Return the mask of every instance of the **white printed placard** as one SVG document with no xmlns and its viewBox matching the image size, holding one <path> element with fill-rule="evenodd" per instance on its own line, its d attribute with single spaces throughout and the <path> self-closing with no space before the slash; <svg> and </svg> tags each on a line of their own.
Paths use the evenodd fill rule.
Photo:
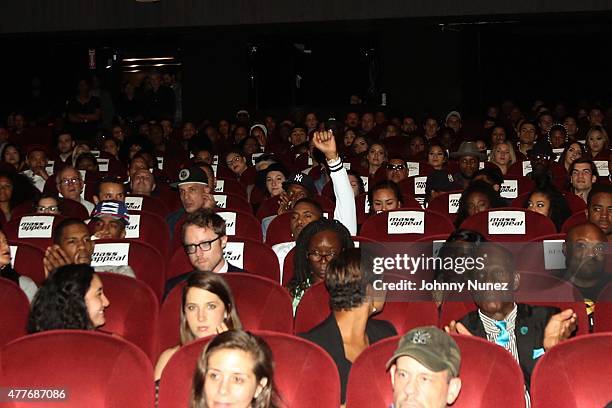
<svg viewBox="0 0 612 408">
<path fill-rule="evenodd" d="M 234 212 L 218 212 L 217 214 L 222 217 L 225 221 L 226 227 L 226 233 L 228 236 L 232 236 L 236 235 L 236 218 L 237 214 Z"/>
<path fill-rule="evenodd" d="M 528 174 L 532 172 L 532 166 L 530 161 L 528 160 L 526 160 L 522 162 L 523 176 L 527 176 Z"/>
<path fill-rule="evenodd" d="M 366 195 L 364 203 L 365 201 L 364 210 L 365 214 L 369 214 L 370 210 L 370 204 L 369 199 Z"/>
<path fill-rule="evenodd" d="M 363 183 L 364 187 L 364 192 L 368 192 L 369 184 L 369 177 L 364 176 L 360 176 L 361 179 Z"/>
<path fill-rule="evenodd" d="M 408 173 L 408 177 L 418 176 L 420 172 L 420 166 L 419 162 L 406 162 Z"/>
<path fill-rule="evenodd" d="M 46 171 L 49 176 L 53 175 L 54 173 L 54 165 L 55 161 L 53 160 L 48 160 L 47 164 L 45 168 Z"/>
<path fill-rule="evenodd" d="M 216 164 L 211 165 L 212 169 L 213 167 L 213 172 L 215 176 L 217 175 L 217 171 L 218 165 Z"/>
<path fill-rule="evenodd" d="M 259 153 L 253 153 L 251 157 L 252 161 L 252 164 L 255 165 L 256 163 L 256 159 L 263 155 L 265 153 L 261 152 L 257 152 Z"/>
<path fill-rule="evenodd" d="M 79 172 L 81 176 L 81 179 L 84 183 L 86 179 L 86 170 L 79 170 Z"/>
<path fill-rule="evenodd" d="M 543 242 L 544 262 L 546 270 L 565 269 L 566 266 L 565 261 L 566 261 L 565 256 L 563 252 L 563 248 L 564 240 L 544 240 Z"/>
<path fill-rule="evenodd" d="M 523 235 L 526 233 L 526 228 L 525 213 L 521 211 L 492 211 L 488 213 L 488 233 L 492 235 L 506 234 Z"/>
<path fill-rule="evenodd" d="M 218 194 L 214 194 L 214 199 L 216 202 L 217 209 L 218 208 L 227 208 L 227 196 L 225 195 Z"/>
<path fill-rule="evenodd" d="M 159 171 L 164 169 L 164 157 L 159 156 L 157 157 L 156 157 Z"/>
<path fill-rule="evenodd" d="M 214 192 L 221 192 L 221 194 L 224 190 L 224 184 L 225 180 L 217 180 L 215 185 L 215 189 Z"/>
<path fill-rule="evenodd" d="M 98 157 L 97 161 L 100 173 L 101 172 L 108 172 L 109 168 L 109 159 L 99 158 Z"/>
<path fill-rule="evenodd" d="M 125 204 L 128 211 L 142 211 L 143 201 L 143 197 L 139 197 L 127 196 L 125 198 Z"/>
<path fill-rule="evenodd" d="M 14 265 L 18 248 L 18 246 L 14 245 L 10 245 L 11 266 L 13 269 L 14 267 Z"/>
<path fill-rule="evenodd" d="M 129 225 L 126 226 L 126 234 L 125 238 L 139 238 L 140 215 L 138 214 L 128 214 L 129 216 Z"/>
<path fill-rule="evenodd" d="M 18 233 L 18 238 L 51 238 L 52 236 L 53 223 L 54 217 L 52 216 L 23 216 L 20 221 Z"/>
<path fill-rule="evenodd" d="M 500 189 L 500 193 L 501 197 L 511 199 L 518 197 L 518 180 L 505 180 L 502 184 Z"/>
<path fill-rule="evenodd" d="M 479 162 L 479 167 L 480 171 L 482 168 L 483 170 L 485 166 L 485 162 L 481 162 L 483 161 Z"/>
<path fill-rule="evenodd" d="M 597 169 L 598 173 L 600 177 L 608 177 L 609 175 L 609 170 L 608 161 L 594 161 L 594 163 Z"/>
<path fill-rule="evenodd" d="M 329 219 L 330 215 L 329 213 L 325 212 L 322 214 L 324 218 Z"/>
<path fill-rule="evenodd" d="M 424 234 L 425 228 L 425 213 L 420 211 L 393 211 L 388 213 L 388 223 L 387 228 L 388 234 Z"/>
<path fill-rule="evenodd" d="M 100 156 L 100 151 L 98 150 L 91 150 L 90 152 L 95 158 L 99 158 Z"/>
<path fill-rule="evenodd" d="M 129 253 L 130 243 L 96 243 L 94 247 L 94 251 L 92 255 L 91 267 L 104 266 L 125 266 L 129 264 Z"/>
<path fill-rule="evenodd" d="M 219 155 L 214 155 L 212 161 L 212 165 L 218 165 L 219 159 Z"/>
<path fill-rule="evenodd" d="M 313 157 L 309 156 L 308 157 L 307 165 L 309 166 L 313 166 L 314 163 L 312 158 Z"/>
<path fill-rule="evenodd" d="M 342 164 L 343 166 L 346 170 L 350 170 L 351 168 L 351 163 L 347 163 L 343 162 Z"/>
<path fill-rule="evenodd" d="M 563 148 L 554 148 L 556 149 L 552 149 L 553 153 L 556 155 L 555 160 L 557 163 L 560 159 L 560 157 L 564 150 Z"/>
<path fill-rule="evenodd" d="M 427 176 L 422 176 L 418 177 L 414 177 L 414 194 L 417 195 L 425 195 L 427 179 Z"/>
<path fill-rule="evenodd" d="M 227 242 L 226 246 L 224 250 L 224 259 L 229 263 L 237 267 L 242 269 L 244 264 L 244 242 Z"/>
<path fill-rule="evenodd" d="M 448 199 L 448 213 L 451 214 L 456 214 L 458 211 L 459 205 L 459 201 L 461 197 L 461 193 L 452 193 L 454 194 L 449 194 Z"/>
</svg>

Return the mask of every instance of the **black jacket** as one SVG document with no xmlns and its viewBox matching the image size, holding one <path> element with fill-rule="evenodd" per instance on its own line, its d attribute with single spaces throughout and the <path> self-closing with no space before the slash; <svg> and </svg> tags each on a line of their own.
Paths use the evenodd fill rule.
<svg viewBox="0 0 612 408">
<path fill-rule="evenodd" d="M 316 344 L 325 349 L 335 362 L 339 373 L 341 386 L 341 402 L 345 402 L 348 377 L 352 364 L 349 360 L 346 359 L 341 334 L 333 313 L 328 318 L 307 333 L 301 334 L 299 336 Z M 388 321 L 369 319 L 365 330 L 371 345 L 385 338 L 395 336 L 397 333 L 395 329 Z"/>
<path fill-rule="evenodd" d="M 517 313 L 515 327 L 515 335 L 520 365 L 524 375 L 526 385 L 529 390 L 531 374 L 537 362 L 539 355 L 534 359 L 534 350 L 543 349 L 544 331 L 548 322 L 553 315 L 561 312 L 557 308 L 538 306 L 532 306 L 524 304 L 517 304 Z M 460 321 L 472 334 L 482 338 L 488 339 L 482 322 L 477 311 L 472 311 Z"/>
</svg>

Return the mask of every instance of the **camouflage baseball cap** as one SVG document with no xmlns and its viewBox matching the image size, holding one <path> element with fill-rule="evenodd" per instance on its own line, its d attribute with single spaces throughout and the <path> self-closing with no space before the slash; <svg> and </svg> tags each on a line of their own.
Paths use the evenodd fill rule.
<svg viewBox="0 0 612 408">
<path fill-rule="evenodd" d="M 448 334 L 434 326 L 427 326 L 413 329 L 406 334 L 400 339 L 398 347 L 391 358 L 387 363 L 387 370 L 392 366 L 398 357 L 408 356 L 413 358 L 432 371 L 439 372 L 448 369 L 454 377 L 458 376 L 461 359 L 461 353 L 454 339 Z"/>
</svg>

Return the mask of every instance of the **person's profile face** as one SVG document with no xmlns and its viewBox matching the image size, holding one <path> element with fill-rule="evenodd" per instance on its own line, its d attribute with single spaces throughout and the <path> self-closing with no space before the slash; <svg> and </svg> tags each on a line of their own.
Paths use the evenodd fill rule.
<svg viewBox="0 0 612 408">
<path fill-rule="evenodd" d="M 382 188 L 377 190 L 373 193 L 372 198 L 373 203 L 371 203 L 373 211 L 377 213 L 382 212 L 388 211 L 400 208 L 400 202 L 394 191 L 390 189 L 386 188 Z"/>
<path fill-rule="evenodd" d="M 603 192 L 594 195 L 591 200 L 591 203 L 588 209 L 588 220 L 599 227 L 606 235 L 612 234 L 612 194 Z"/>
<path fill-rule="evenodd" d="M 5 234 L 4 233 L 0 231 L 0 267 L 4 267 L 11 264 L 11 256 L 10 247 L 8 243 L 8 241 Z"/>
<path fill-rule="evenodd" d="M 290 227 L 292 235 L 296 240 L 303 228 L 312 222 L 320 219 L 322 215 L 318 209 L 313 205 L 309 203 L 305 202 L 301 202 L 294 206 L 292 216 L 290 222 Z"/>
<path fill-rule="evenodd" d="M 424 408 L 441 408 L 453 403 L 458 394 L 457 385 L 458 379 L 451 379 L 449 382 L 449 374 L 447 370 L 439 372 L 433 372 L 413 358 L 408 356 L 400 356 L 391 368 L 390 373 L 392 378 L 394 407 L 399 408 L 417 407 Z"/>
<path fill-rule="evenodd" d="M 201 338 L 216 334 L 217 330 L 225 320 L 227 313 L 224 304 L 219 296 L 207 290 L 197 287 L 190 287 L 187 291 L 183 310 L 188 327 L 195 338 Z"/>
<path fill-rule="evenodd" d="M 8 202 L 11 200 L 12 196 L 13 189 L 13 185 L 10 179 L 6 177 L 2 176 L 0 178 L 0 202 Z"/>
<path fill-rule="evenodd" d="M 106 320 L 105 315 L 105 310 L 110 304 L 110 303 L 103 290 L 103 285 L 101 280 L 97 274 L 94 274 L 89 288 L 84 297 L 88 315 L 94 328 L 97 328 L 105 324 Z"/>
<path fill-rule="evenodd" d="M 222 348 L 211 351 L 206 365 L 207 369 L 205 374 L 204 393 L 207 407 L 224 407 L 249 408 L 253 406 L 253 400 L 258 397 L 267 382 L 265 378 L 258 382 L 254 372 L 255 362 L 251 354 L 243 350 L 237 349 Z"/>
<path fill-rule="evenodd" d="M 579 144 L 577 143 L 572 143 L 567 149 L 565 157 L 565 165 L 569 167 L 574 161 L 582 156 L 582 151 Z"/>
<path fill-rule="evenodd" d="M 360 193 L 360 184 L 357 176 L 350 174 L 349 175 L 349 180 L 355 197 L 357 197 Z"/>
<path fill-rule="evenodd" d="M 342 249 L 340 239 L 335 231 L 327 230 L 315 234 L 311 239 L 308 245 L 308 258 L 311 270 L 315 281 L 323 280 L 325 278 L 326 268 L 328 264 Z"/>
<path fill-rule="evenodd" d="M 362 137 L 356 137 L 354 141 L 352 146 L 355 154 L 360 154 L 366 152 L 368 149 L 368 145 L 366 140 Z"/>
<path fill-rule="evenodd" d="M 90 264 L 91 262 L 94 246 L 87 226 L 83 224 L 73 224 L 63 229 L 63 233 L 59 245 L 66 253 L 73 264 Z"/>
<path fill-rule="evenodd" d="M 217 272 L 223 265 L 223 250 L 227 241 L 227 237 L 219 237 L 212 229 L 199 227 L 195 225 L 190 225 L 186 227 L 183 239 L 183 245 L 197 245 L 203 243 L 201 246 L 209 246 L 205 243 L 210 241 L 210 247 L 207 251 L 198 246 L 195 252 L 188 255 L 191 264 L 196 270 L 203 271 L 210 271 Z"/>
</svg>

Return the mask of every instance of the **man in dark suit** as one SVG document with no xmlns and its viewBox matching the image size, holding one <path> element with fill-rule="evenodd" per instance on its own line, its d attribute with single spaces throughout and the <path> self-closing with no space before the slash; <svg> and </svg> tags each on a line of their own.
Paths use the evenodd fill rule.
<svg viewBox="0 0 612 408">
<path fill-rule="evenodd" d="M 507 249 L 489 242 L 476 249 L 474 257 L 484 260 L 482 270 L 475 269 L 470 272 L 470 279 L 482 283 L 496 283 L 507 284 L 507 290 L 489 290 L 473 291 L 472 296 L 479 310 L 470 313 L 458 322 L 453 321 L 444 329 L 448 332 L 479 336 L 497 344 L 509 351 L 521 366 L 527 388 L 530 383 L 531 374 L 539 357 L 556 344 L 570 337 L 576 327 L 576 314 L 570 308 L 560 312 L 557 308 L 519 304 L 514 302 L 514 294 L 520 284 L 520 275 L 515 271 L 513 256 Z"/>
<path fill-rule="evenodd" d="M 200 209 L 192 213 L 188 214 L 182 228 L 182 237 L 183 247 L 189 258 L 191 264 L 196 271 L 210 271 L 218 273 L 233 272 L 242 272 L 243 270 L 225 261 L 223 251 L 227 244 L 226 227 L 225 220 L 219 215 L 211 210 Z M 192 272 L 188 272 L 170 279 L 166 283 L 165 294 L 167 295 L 174 286 L 187 279 Z"/>
</svg>

